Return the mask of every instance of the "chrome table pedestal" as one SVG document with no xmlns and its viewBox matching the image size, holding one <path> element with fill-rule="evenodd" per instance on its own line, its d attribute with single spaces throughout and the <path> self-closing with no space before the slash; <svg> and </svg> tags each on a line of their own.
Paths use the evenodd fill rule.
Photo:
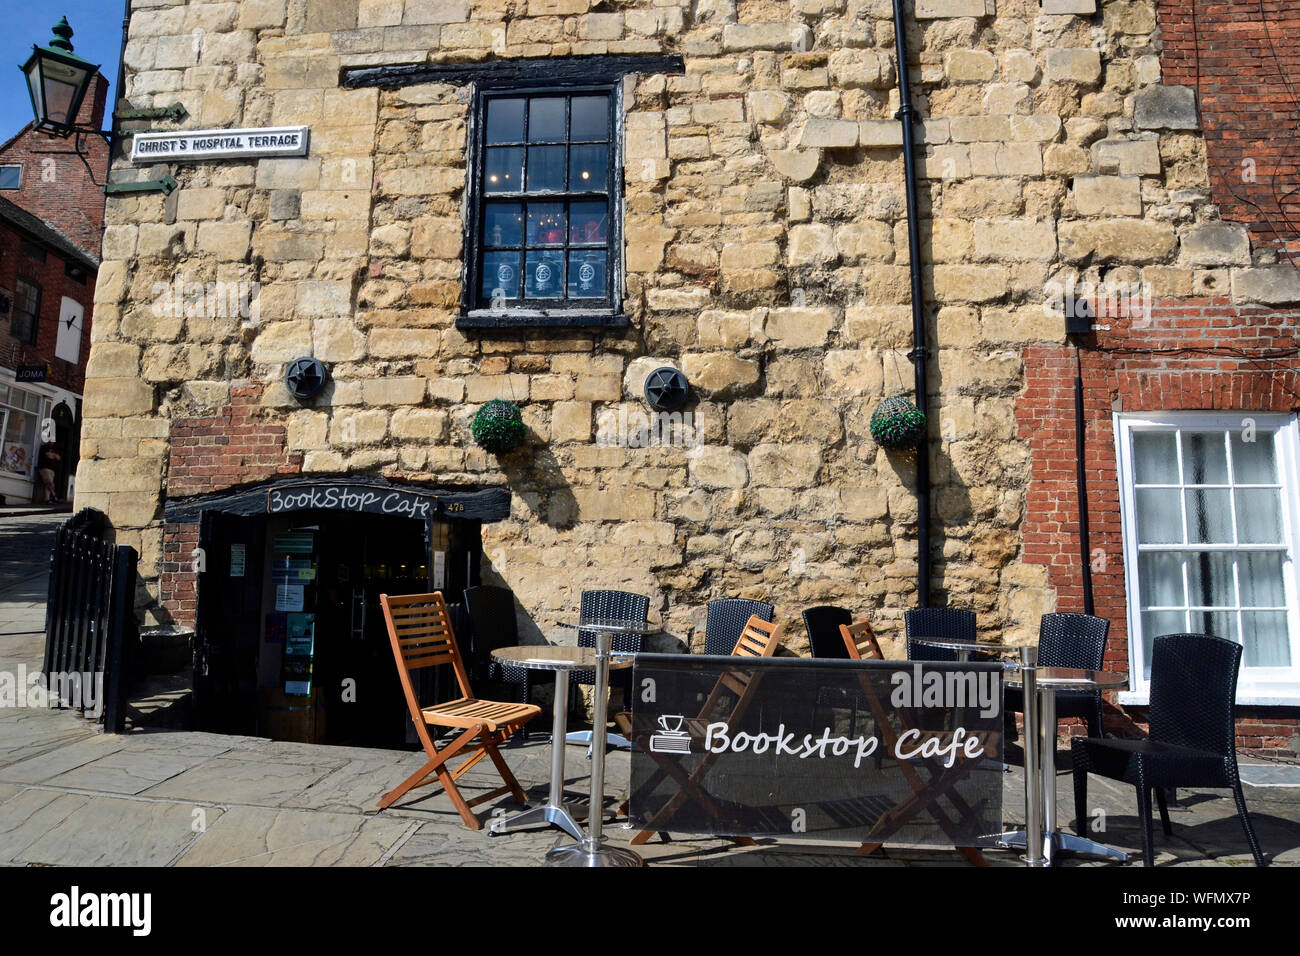
<svg viewBox="0 0 1300 956">
<path fill-rule="evenodd" d="M 997 840 L 999 846 L 1025 849 L 1024 861 L 1030 866 L 1052 866 L 1060 851 L 1127 862 L 1127 853 L 1095 841 L 1058 830 L 1056 823 L 1056 692 L 1060 689 L 1104 689 L 1127 685 L 1127 675 L 1109 672 L 1050 667 L 1025 666 L 1023 656 L 1020 674 L 1007 680 L 1010 685 L 1020 684 L 1023 688 L 1025 723 L 1025 749 L 1026 830 L 1004 833 Z"/>
<path fill-rule="evenodd" d="M 547 865 L 567 867 L 637 867 L 645 865 L 639 855 L 629 849 L 607 845 L 603 837 L 605 746 L 594 746 L 591 755 L 592 766 L 589 823 L 587 835 L 577 835 L 577 843 L 558 846 L 547 853 Z M 610 662 L 611 630 L 596 630 L 595 695 L 593 725 L 595 732 L 599 734 L 606 726 L 608 702 L 608 673 Z M 628 660 L 619 662 L 625 666 L 631 664 Z M 562 748 L 562 737 L 557 737 Z"/>
<path fill-rule="evenodd" d="M 489 836 L 495 836 L 526 826 L 540 824 L 555 825 L 579 841 L 585 836 L 578 821 L 583 815 L 582 809 L 564 801 L 565 736 L 567 725 L 567 702 L 570 670 L 581 669 L 588 670 L 599 666 L 594 649 L 555 645 L 538 645 L 501 648 L 493 651 L 493 657 L 500 661 L 532 669 L 555 671 L 555 702 L 553 706 L 550 789 L 546 803 L 491 822 L 488 828 Z M 630 666 L 630 661 L 618 662 L 614 666 Z"/>
</svg>

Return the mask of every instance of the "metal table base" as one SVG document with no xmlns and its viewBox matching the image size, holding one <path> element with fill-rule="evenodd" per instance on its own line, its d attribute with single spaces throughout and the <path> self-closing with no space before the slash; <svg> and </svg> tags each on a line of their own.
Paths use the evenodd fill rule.
<svg viewBox="0 0 1300 956">
<path fill-rule="evenodd" d="M 489 836 L 495 836 L 521 827 L 542 823 L 556 825 L 580 841 L 583 837 L 583 831 L 577 821 L 584 815 L 580 807 L 564 803 L 563 794 L 565 755 L 564 751 L 567 714 L 568 670 L 556 669 L 555 698 L 557 703 L 553 708 L 551 780 L 547 803 L 527 809 L 507 818 L 495 820 L 489 825 Z"/>
</svg>

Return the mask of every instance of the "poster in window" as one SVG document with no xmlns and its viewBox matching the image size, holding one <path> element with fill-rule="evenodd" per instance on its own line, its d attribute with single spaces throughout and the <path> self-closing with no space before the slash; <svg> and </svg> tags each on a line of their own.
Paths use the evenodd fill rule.
<svg viewBox="0 0 1300 956">
<path fill-rule="evenodd" d="M 30 457 L 27 449 L 20 443 L 5 443 L 0 454 L 0 470 L 26 476 L 30 469 Z"/>
<path fill-rule="evenodd" d="M 283 655 L 282 672 L 285 694 L 295 696 L 308 696 L 311 692 L 312 662 L 314 651 L 314 614 L 286 614 L 285 646 Z"/>
</svg>

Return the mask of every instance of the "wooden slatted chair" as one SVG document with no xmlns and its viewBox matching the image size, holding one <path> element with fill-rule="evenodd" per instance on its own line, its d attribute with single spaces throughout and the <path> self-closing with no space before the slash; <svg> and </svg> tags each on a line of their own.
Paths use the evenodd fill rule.
<svg viewBox="0 0 1300 956">
<path fill-rule="evenodd" d="M 925 808 L 945 832 L 955 833 L 955 825 L 937 804 L 938 797 L 946 793 L 961 809 L 970 810 L 957 795 L 949 792 L 960 778 L 955 775 L 931 775 L 933 779 L 927 783 L 907 761 L 899 761 L 900 769 Z M 868 620 L 848 625 L 840 625 L 840 632 L 850 659 L 861 660 L 885 660 L 884 656 Z M 864 676 L 861 681 L 885 745 L 884 750 L 893 751 L 897 738 L 887 711 L 882 707 L 868 678 Z M 911 800 L 895 808 L 880 821 L 886 830 L 892 824 L 902 825 L 918 806 L 918 801 Z M 977 866 L 988 866 L 987 861 L 977 848 L 960 846 L 956 849 L 969 862 Z M 882 843 L 861 843 L 859 853 L 870 855 L 881 849 Z"/>
<path fill-rule="evenodd" d="M 469 808 L 510 792 L 522 805 L 528 799 L 497 749 L 541 710 L 537 705 L 479 700 L 474 698 L 441 591 L 430 594 L 394 595 L 381 594 L 380 599 L 403 690 L 417 734 L 429 759 L 426 765 L 377 802 L 382 811 L 415 787 L 440 783 L 467 826 L 476 830 L 483 826 Z M 462 697 L 422 709 L 415 693 L 411 676 L 412 670 L 452 664 Z M 506 785 L 467 802 L 454 783 L 485 757 L 491 758 Z M 441 750 L 435 746 L 429 726 L 464 729 Z M 452 771 L 447 763 L 459 754 L 468 757 Z"/>
<path fill-rule="evenodd" d="M 669 820 L 688 799 L 694 800 L 716 819 L 721 813 L 702 786 L 703 779 L 717 759 L 717 754 L 707 753 L 689 776 L 681 771 L 670 755 L 657 754 L 649 749 L 647 732 L 635 738 L 638 744 L 660 767 L 643 788 L 650 792 L 666 774 L 678 783 L 680 789 L 629 842 L 634 845 L 644 844 L 655 831 L 667 843 L 668 837 L 659 824 Z M 753 670 L 728 670 L 721 675 L 696 718 L 685 720 L 684 726 L 695 740 L 702 741 L 720 698 L 726 695 L 734 696 L 735 701 L 726 720 L 731 726 L 737 724 L 750 704 L 757 681 Z M 756 614 L 750 617 L 729 656 L 743 658 L 771 658 L 780 644 L 782 624 L 765 621 Z M 631 714 L 621 713 L 615 718 L 625 735 L 632 739 Z M 751 847 L 755 841 L 745 837 L 734 837 L 733 842 Z"/>
<path fill-rule="evenodd" d="M 839 630 L 850 659 L 861 660 L 884 660 L 884 655 L 874 634 L 869 621 L 863 621 L 847 625 L 840 625 Z"/>
</svg>

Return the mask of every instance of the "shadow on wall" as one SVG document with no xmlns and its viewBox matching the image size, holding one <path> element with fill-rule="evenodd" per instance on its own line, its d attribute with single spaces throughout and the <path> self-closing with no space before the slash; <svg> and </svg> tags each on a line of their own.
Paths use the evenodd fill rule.
<svg viewBox="0 0 1300 956">
<path fill-rule="evenodd" d="M 498 457 L 498 462 L 512 492 L 527 505 L 536 519 L 551 528 L 564 529 L 572 527 L 577 521 L 578 505 L 575 495 L 550 447 L 530 429 L 530 439 L 518 450 Z"/>
</svg>

